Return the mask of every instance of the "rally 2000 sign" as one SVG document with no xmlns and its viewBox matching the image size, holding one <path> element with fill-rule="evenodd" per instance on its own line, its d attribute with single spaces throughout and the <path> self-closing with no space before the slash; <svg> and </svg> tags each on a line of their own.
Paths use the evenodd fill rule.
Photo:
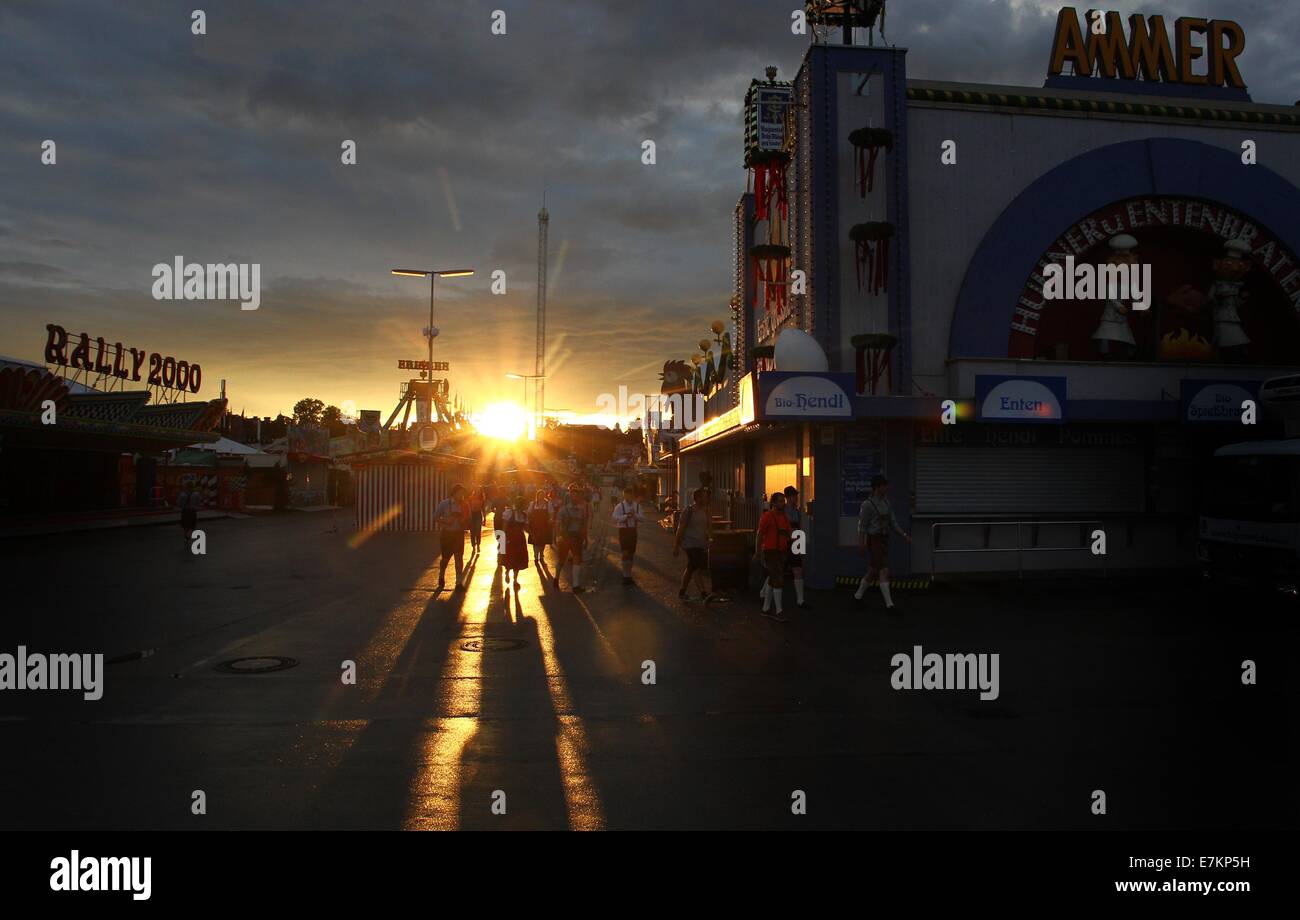
<svg viewBox="0 0 1300 920">
<path fill-rule="evenodd" d="M 63 327 L 49 323 L 44 357 L 47 364 L 84 370 L 88 373 L 137 382 L 141 381 L 144 363 L 148 358 L 147 385 L 198 393 L 201 385 L 202 371 L 201 365 L 134 348 L 124 349 L 121 341 L 108 345 L 103 337 L 91 340 L 87 333 L 81 333 L 79 343 L 68 353 L 69 335 Z"/>
</svg>

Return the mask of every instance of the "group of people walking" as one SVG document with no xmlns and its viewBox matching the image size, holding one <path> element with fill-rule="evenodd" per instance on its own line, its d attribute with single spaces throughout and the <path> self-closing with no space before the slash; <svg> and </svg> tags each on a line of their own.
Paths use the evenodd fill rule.
<svg viewBox="0 0 1300 920">
<path fill-rule="evenodd" d="M 563 491 L 555 486 L 537 490 L 531 502 L 516 488 L 513 494 L 495 486 L 480 486 L 470 490 L 458 483 L 434 511 L 440 539 L 439 589 L 445 588 L 445 574 L 449 562 L 455 561 L 455 591 L 464 590 L 464 549 L 467 530 L 472 554 L 480 551 L 482 532 L 489 513 L 493 516 L 492 527 L 497 543 L 497 562 L 511 588 L 518 592 L 520 573 L 530 567 L 529 554 L 542 579 L 549 577 L 554 588 L 558 589 L 566 564 L 570 567 L 569 582 L 574 593 L 584 592 L 582 574 L 593 513 L 599 508 L 601 497 L 599 488 L 572 481 Z M 637 525 L 645 520 L 636 490 L 630 485 L 623 490 L 623 499 L 614 508 L 613 521 L 618 526 L 624 585 L 633 585 L 632 567 L 636 549 Z M 548 570 L 545 554 L 547 545 L 554 549 L 554 571 Z"/>
<path fill-rule="evenodd" d="M 759 592 L 763 600 L 762 615 L 780 622 L 786 621 L 783 610 L 783 594 L 786 574 L 790 574 L 795 590 L 797 607 L 805 608 L 803 569 L 806 535 L 802 533 L 803 513 L 799 506 L 797 490 L 791 485 L 781 492 L 775 492 L 770 496 L 768 508 L 759 519 L 756 541 L 756 558 L 762 561 L 767 576 Z"/>
<path fill-rule="evenodd" d="M 807 610 L 804 575 L 807 541 L 805 515 L 795 486 L 787 486 L 783 491 L 772 493 L 759 519 L 756 531 L 754 561 L 761 564 L 765 577 L 760 590 L 763 615 L 782 623 L 788 620 L 784 613 L 784 594 L 787 578 L 794 587 L 796 607 Z M 860 507 L 858 529 L 860 555 L 869 556 L 869 566 L 855 593 L 855 600 L 861 602 L 868 587 L 877 583 L 888 610 L 895 606 L 891 595 L 888 562 L 890 534 L 895 532 L 910 544 L 912 538 L 901 527 L 886 496 L 888 481 L 882 474 L 873 477 L 871 491 Z M 711 489 L 701 486 L 692 495 L 692 502 L 680 515 L 673 547 L 675 557 L 685 548 L 688 562 L 682 576 L 678 597 L 689 599 L 688 589 L 693 582 L 706 605 L 717 598 L 705 585 L 711 534 Z"/>
<path fill-rule="evenodd" d="M 458 483 L 434 511 L 440 537 L 439 590 L 444 588 L 448 562 L 455 562 L 455 589 L 464 590 L 464 550 L 467 530 L 472 553 L 478 553 L 488 513 L 494 514 L 493 528 L 497 541 L 497 561 L 511 587 L 518 592 L 520 573 L 531 565 L 558 590 L 566 564 L 570 566 L 569 582 L 574 593 L 583 593 L 582 574 L 592 519 L 600 500 L 600 490 L 575 481 L 562 491 L 556 486 L 538 490 L 530 503 L 518 489 L 510 496 L 501 489 L 483 485 L 470 491 Z M 766 575 L 760 590 L 763 616 L 785 623 L 784 603 L 787 580 L 793 586 L 796 607 L 807 609 L 804 575 L 807 541 L 805 513 L 795 487 L 772 493 L 757 523 L 754 558 Z M 869 557 L 868 568 L 853 596 L 861 602 L 871 584 L 877 584 L 887 609 L 895 607 L 890 590 L 888 561 L 890 536 L 895 532 L 910 544 L 911 536 L 902 529 L 886 496 L 888 480 L 877 474 L 859 512 L 858 533 L 859 554 Z M 672 551 L 675 558 L 684 550 L 687 559 L 677 595 L 688 600 L 692 584 L 706 605 L 718 598 L 706 584 L 712 535 L 711 489 L 704 485 L 693 492 L 691 503 L 679 514 Z M 614 507 L 611 518 L 617 529 L 624 586 L 635 586 L 633 574 L 640 525 L 646 521 L 637 489 L 629 484 Z M 554 571 L 547 569 L 545 547 L 554 548 Z"/>
<path fill-rule="evenodd" d="M 758 522 L 755 544 L 754 561 L 762 564 L 766 577 L 761 589 L 763 615 L 781 622 L 787 621 L 783 611 L 783 593 L 786 575 L 790 575 L 795 588 L 797 606 L 807 607 L 804 592 L 803 566 L 806 541 L 803 535 L 797 534 L 803 525 L 803 512 L 799 505 L 797 489 L 790 486 L 781 492 L 773 493 Z M 681 599 L 690 600 L 689 588 L 694 584 L 700 598 L 706 605 L 718 599 L 718 595 L 707 588 L 706 577 L 709 567 L 709 548 L 712 536 L 711 489 L 702 486 L 693 492 L 691 504 L 680 512 L 672 552 L 676 558 L 684 549 L 687 559 L 678 594 Z"/>
</svg>

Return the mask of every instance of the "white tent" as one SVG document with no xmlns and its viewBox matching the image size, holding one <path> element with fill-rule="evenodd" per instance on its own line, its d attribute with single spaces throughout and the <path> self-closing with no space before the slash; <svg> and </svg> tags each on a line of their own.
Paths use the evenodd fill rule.
<svg viewBox="0 0 1300 920">
<path fill-rule="evenodd" d="M 263 452 L 254 447 L 240 443 L 222 436 L 217 442 L 205 443 L 198 443 L 190 445 L 185 449 L 191 449 L 213 451 L 221 455 L 249 455 L 262 454 Z"/>
</svg>

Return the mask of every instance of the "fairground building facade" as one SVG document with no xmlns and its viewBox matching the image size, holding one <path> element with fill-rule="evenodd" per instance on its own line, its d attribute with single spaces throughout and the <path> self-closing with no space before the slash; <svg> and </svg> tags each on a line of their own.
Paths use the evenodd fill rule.
<svg viewBox="0 0 1300 920">
<path fill-rule="evenodd" d="M 811 509 L 809 574 L 818 588 L 859 574 L 856 513 L 875 474 L 887 475 L 892 505 L 914 542 L 892 541 L 890 562 L 894 575 L 1174 567 L 1192 564 L 1207 460 L 1223 444 L 1279 436 L 1260 386 L 1300 371 L 1300 108 L 1254 101 L 1241 76 L 1250 72 L 1243 29 L 1229 21 L 1110 15 L 1104 34 L 1094 33 L 1082 13 L 1067 7 L 1043 44 L 1049 77 L 1041 88 L 958 84 L 908 79 L 906 48 L 852 43 L 867 32 L 824 20 L 792 83 L 756 79 L 747 95 L 745 161 L 750 180 L 735 209 L 735 373 L 709 398 L 710 418 L 680 440 L 677 477 L 684 496 L 709 472 L 715 492 L 731 490 L 746 503 L 793 484 Z M 1045 290 L 1049 266 L 1125 264 L 1150 266 L 1149 305 L 1080 285 L 1062 299 Z M 1098 527 L 1108 535 L 1102 559 L 1087 549 Z M 1259 416 L 1243 417 L 1242 404 L 1260 398 Z"/>
</svg>

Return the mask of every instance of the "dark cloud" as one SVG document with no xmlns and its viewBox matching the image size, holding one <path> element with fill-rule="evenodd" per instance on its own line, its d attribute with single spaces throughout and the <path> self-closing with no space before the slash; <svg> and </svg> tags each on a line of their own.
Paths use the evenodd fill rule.
<svg viewBox="0 0 1300 920">
<path fill-rule="evenodd" d="M 65 274 L 62 270 L 56 267 L 40 263 L 20 261 L 0 261 L 0 277 L 37 280 L 47 280 L 59 278 Z"/>
<path fill-rule="evenodd" d="M 396 356 L 418 357 L 428 286 L 387 274 L 394 265 L 475 266 L 479 275 L 439 286 L 439 348 L 454 356 L 457 386 L 515 398 L 502 373 L 532 367 L 536 213 L 545 187 L 551 216 L 550 344 L 561 371 L 548 385 L 548 402 L 584 411 L 635 367 L 654 368 L 626 385 L 654 387 L 663 358 L 689 354 L 709 320 L 724 316 L 731 278 L 732 208 L 742 190 L 740 104 L 749 81 L 771 63 L 792 77 L 808 42 L 789 31 L 792 0 L 630 3 L 507 0 L 255 2 L 207 5 L 207 36 L 190 34 L 192 3 L 166 0 L 111 4 L 65 0 L 7 0 L 0 8 L 0 228 L 5 262 L 0 268 L 0 352 L 34 355 L 52 319 L 195 353 L 262 412 L 286 408 L 307 389 L 330 401 L 393 402 L 397 393 Z M 918 78 L 1041 85 L 1057 0 L 909 0 L 890 4 L 887 35 L 908 48 L 909 75 Z M 1278 0 L 1162 0 L 1151 13 L 1234 16 L 1251 36 L 1242 67 L 1257 101 L 1300 100 L 1300 77 L 1290 45 L 1300 23 L 1300 4 Z M 263 308 L 243 314 L 233 305 L 153 301 L 150 268 L 179 254 L 190 260 L 258 262 L 263 272 Z M 508 272 L 509 294 L 488 293 L 494 267 Z M 40 143 L 58 142 L 58 166 L 40 166 Z M 338 162 L 344 139 L 357 141 L 358 165 Z M 490 34 L 491 13 L 507 12 L 507 35 Z M 657 143 L 657 165 L 639 161 L 645 138 Z"/>
</svg>

